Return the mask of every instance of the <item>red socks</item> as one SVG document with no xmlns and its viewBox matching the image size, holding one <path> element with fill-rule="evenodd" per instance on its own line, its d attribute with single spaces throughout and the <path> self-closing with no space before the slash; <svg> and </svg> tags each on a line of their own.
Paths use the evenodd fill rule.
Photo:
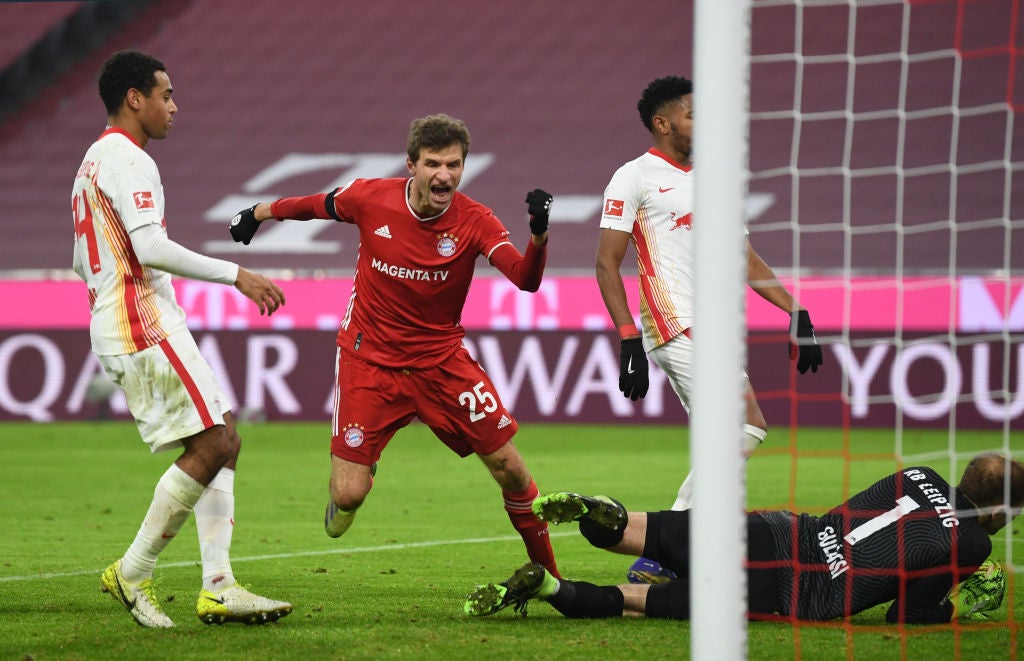
<svg viewBox="0 0 1024 661">
<path fill-rule="evenodd" d="M 530 560 L 542 564 L 555 578 L 562 578 L 557 570 L 553 551 L 550 542 L 547 523 L 537 518 L 533 513 L 531 507 L 533 500 L 539 496 L 539 490 L 533 480 L 525 490 L 518 492 L 503 491 L 504 506 L 514 527 L 523 539 Z"/>
</svg>

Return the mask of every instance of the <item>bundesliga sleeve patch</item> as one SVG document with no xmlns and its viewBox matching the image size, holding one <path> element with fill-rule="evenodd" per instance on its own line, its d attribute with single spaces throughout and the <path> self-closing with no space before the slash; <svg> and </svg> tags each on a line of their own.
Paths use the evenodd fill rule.
<svg viewBox="0 0 1024 661">
<path fill-rule="evenodd" d="M 605 201 L 603 215 L 608 216 L 622 217 L 624 206 L 624 200 L 606 199 Z"/>
<path fill-rule="evenodd" d="M 153 199 L 152 192 L 146 191 L 141 192 L 136 192 L 132 194 L 136 210 L 155 209 L 155 205 Z"/>
</svg>

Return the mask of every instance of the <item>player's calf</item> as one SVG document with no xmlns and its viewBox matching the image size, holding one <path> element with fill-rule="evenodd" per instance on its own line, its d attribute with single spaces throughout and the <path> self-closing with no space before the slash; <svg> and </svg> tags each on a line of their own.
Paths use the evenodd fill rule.
<svg viewBox="0 0 1024 661">
<path fill-rule="evenodd" d="M 331 498 L 326 506 L 324 522 L 326 534 L 330 537 L 337 538 L 341 536 L 352 526 L 356 512 L 355 508 L 349 511 L 342 510 Z M 373 462 L 370 467 L 370 481 L 371 485 L 377 469 L 377 462 Z"/>
</svg>

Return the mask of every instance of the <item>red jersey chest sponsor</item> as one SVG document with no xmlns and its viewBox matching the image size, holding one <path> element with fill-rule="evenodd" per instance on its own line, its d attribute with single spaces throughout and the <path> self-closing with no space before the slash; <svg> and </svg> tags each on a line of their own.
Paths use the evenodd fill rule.
<svg viewBox="0 0 1024 661">
<path fill-rule="evenodd" d="M 466 285 L 472 276 L 478 251 L 472 235 L 467 235 L 445 223 L 435 227 L 431 222 L 422 222 L 407 218 L 397 218 L 363 234 L 360 249 L 360 267 L 371 278 L 387 288 L 389 281 L 405 290 L 412 288 L 436 295 L 442 289 Z"/>
</svg>

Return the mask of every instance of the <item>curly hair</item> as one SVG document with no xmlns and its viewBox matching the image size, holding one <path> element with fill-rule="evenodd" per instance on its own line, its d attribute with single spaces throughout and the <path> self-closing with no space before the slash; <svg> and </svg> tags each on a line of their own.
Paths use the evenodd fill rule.
<svg viewBox="0 0 1024 661">
<path fill-rule="evenodd" d="M 407 147 L 407 155 L 412 162 L 417 162 L 422 148 L 437 150 L 456 144 L 461 145 L 463 160 L 468 155 L 470 143 L 470 135 L 465 123 L 444 113 L 431 115 L 413 120 L 410 125 Z"/>
<path fill-rule="evenodd" d="M 960 491 L 979 507 L 986 507 L 1004 504 L 1004 499 L 1008 472 L 1010 506 L 1018 507 L 1024 504 L 1024 465 L 995 452 L 985 452 L 973 458 L 965 469 L 958 487 Z"/>
<path fill-rule="evenodd" d="M 162 62 L 149 55 L 136 50 L 123 50 L 114 53 L 104 62 L 98 80 L 99 94 L 106 108 L 108 115 L 114 115 L 120 108 L 129 90 L 133 88 L 139 90 L 143 95 L 148 96 L 156 84 L 155 72 L 167 70 Z"/>
<path fill-rule="evenodd" d="M 637 104 L 637 108 L 642 122 L 648 131 L 653 130 L 653 118 L 664 106 L 692 93 L 692 82 L 684 77 L 674 76 L 666 76 L 652 81 L 646 88 Z"/>
</svg>

